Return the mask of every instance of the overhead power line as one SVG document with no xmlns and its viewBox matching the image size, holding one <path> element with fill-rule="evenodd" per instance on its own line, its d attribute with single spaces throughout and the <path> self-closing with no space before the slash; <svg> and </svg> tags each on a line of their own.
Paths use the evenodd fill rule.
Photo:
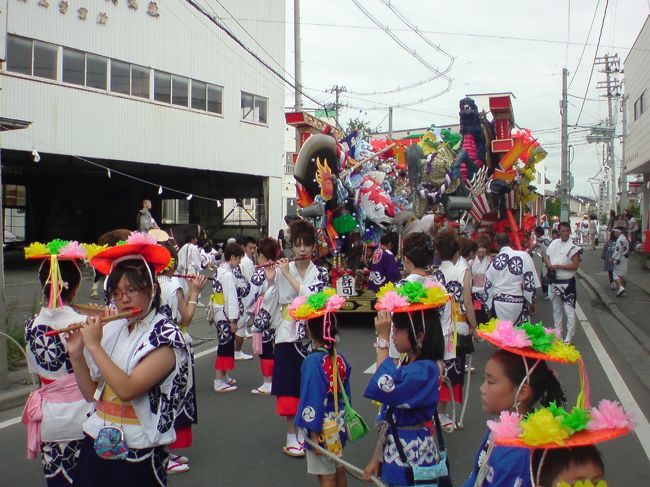
<svg viewBox="0 0 650 487">
<path fill-rule="evenodd" d="M 579 68 L 583 58 L 594 24 L 597 14 L 598 10 L 601 0 L 598 0 L 594 12 L 588 33 L 587 34 L 579 59 L 570 81 L 568 87 L 569 85 L 569 90 L 574 80 Z M 568 41 L 567 44 L 568 47 Z"/>
</svg>

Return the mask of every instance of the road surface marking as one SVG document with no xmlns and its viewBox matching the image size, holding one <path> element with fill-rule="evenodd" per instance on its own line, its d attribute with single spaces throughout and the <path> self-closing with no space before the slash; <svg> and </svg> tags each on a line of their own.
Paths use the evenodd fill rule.
<svg viewBox="0 0 650 487">
<path fill-rule="evenodd" d="M 643 413 L 603 345 L 598 337 L 579 304 L 576 303 L 576 314 L 590 343 L 592 348 L 596 354 L 604 371 L 616 394 L 620 400 L 626 411 L 633 414 L 633 420 L 636 424 L 634 432 L 637 436 L 646 455 L 650 461 L 650 424 Z"/>
<path fill-rule="evenodd" d="M 21 422 L 21 417 L 17 417 L 1 422 L 0 423 L 0 430 L 8 427 Z"/>
<path fill-rule="evenodd" d="M 198 353 L 195 353 L 194 358 L 197 359 L 209 354 L 216 352 L 217 348 L 218 347 L 213 347 Z"/>
</svg>

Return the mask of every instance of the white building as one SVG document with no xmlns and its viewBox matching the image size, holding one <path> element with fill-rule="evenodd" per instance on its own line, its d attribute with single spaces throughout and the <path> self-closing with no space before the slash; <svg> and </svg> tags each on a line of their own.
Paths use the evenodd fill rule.
<svg viewBox="0 0 650 487">
<path fill-rule="evenodd" d="M 282 184 L 284 153 L 284 84 L 205 16 L 185 1 L 108 0 L 0 0 L 0 115 L 33 122 L 28 129 L 2 135 L 2 175 L 4 186 L 5 227 L 23 227 L 25 239 L 76 238 L 91 240 L 110 228 L 135 228 L 135 216 L 144 198 L 152 199 L 155 219 L 180 223 L 199 223 L 218 233 L 224 233 L 222 222 L 224 198 L 257 199 L 254 229 L 275 236 L 282 224 Z M 284 2 L 263 0 L 221 0 L 222 5 L 207 3 L 208 14 L 220 18 L 238 39 L 279 72 L 284 72 Z M 269 22 L 235 22 L 251 15 Z M 40 153 L 40 162 L 35 162 L 31 151 Z"/>
<path fill-rule="evenodd" d="M 627 174 L 643 174 L 643 183 L 642 196 L 640 205 L 643 230 L 650 229 L 650 94 L 648 90 L 650 86 L 650 16 L 648 16 L 624 63 L 624 85 L 627 115 L 627 132 L 624 136 L 624 154 L 625 170 Z"/>
</svg>

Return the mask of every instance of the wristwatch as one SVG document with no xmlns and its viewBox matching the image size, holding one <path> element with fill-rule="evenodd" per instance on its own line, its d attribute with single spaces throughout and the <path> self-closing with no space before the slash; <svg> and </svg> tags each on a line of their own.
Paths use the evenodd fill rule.
<svg viewBox="0 0 650 487">
<path fill-rule="evenodd" d="M 377 338 L 375 343 L 373 345 L 375 348 L 380 349 L 388 349 L 389 347 L 389 341 L 383 338 Z"/>
</svg>

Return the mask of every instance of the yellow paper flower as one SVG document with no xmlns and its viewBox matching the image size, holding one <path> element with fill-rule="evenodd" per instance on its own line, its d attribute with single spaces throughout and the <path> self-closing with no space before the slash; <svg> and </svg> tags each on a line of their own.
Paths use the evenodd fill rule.
<svg viewBox="0 0 650 487">
<path fill-rule="evenodd" d="M 214 293 L 210 296 L 210 300 L 216 305 L 224 305 L 225 303 L 223 292 L 216 292 L 218 293 Z"/>
<path fill-rule="evenodd" d="M 397 291 L 397 289 L 393 283 L 389 282 L 383 286 L 377 291 L 376 296 L 377 300 L 381 299 L 383 295 L 390 291 Z"/>
<path fill-rule="evenodd" d="M 427 305 L 441 305 L 447 302 L 449 298 L 446 292 L 438 286 L 426 289 L 426 296 L 420 299 L 420 303 Z"/>
<path fill-rule="evenodd" d="M 99 252 L 108 248 L 108 245 L 99 245 L 92 243 L 93 244 L 81 243 L 81 246 L 86 250 L 87 254 L 87 258 L 90 259 L 95 256 Z"/>
<path fill-rule="evenodd" d="M 542 409 L 529 414 L 524 421 L 520 424 L 524 432 L 520 436 L 521 440 L 528 445 L 535 446 L 550 443 L 555 443 L 559 445 L 564 445 L 564 441 L 569 437 L 569 433 L 561 425 L 561 418 L 553 416 L 552 412 L 548 409 Z"/>
<path fill-rule="evenodd" d="M 50 253 L 48 248 L 45 244 L 38 242 L 34 242 L 28 246 L 24 248 L 24 253 L 26 258 L 44 255 L 49 255 Z"/>
<path fill-rule="evenodd" d="M 294 312 L 296 318 L 299 319 L 304 318 L 310 315 L 315 311 L 312 307 L 305 303 L 305 304 L 300 305 Z"/>
<path fill-rule="evenodd" d="M 489 334 L 493 333 L 496 329 L 496 325 L 499 320 L 498 321 L 496 317 L 491 319 L 487 323 L 481 324 L 478 326 L 478 330 L 483 332 Z"/>
<path fill-rule="evenodd" d="M 580 357 L 580 353 L 573 345 L 569 344 L 564 344 L 562 341 L 558 340 L 552 344 L 551 348 L 547 352 L 549 356 L 560 359 L 565 360 L 571 363 L 575 363 Z"/>
<path fill-rule="evenodd" d="M 595 483 L 588 479 L 583 481 L 581 480 L 576 481 L 574 484 L 570 484 L 564 481 L 557 482 L 557 487 L 607 487 L 607 482 L 604 480 L 600 480 Z"/>
<path fill-rule="evenodd" d="M 329 296 L 332 296 L 336 294 L 336 290 L 334 288 L 328 287 L 330 288 L 326 288 L 322 291 L 325 295 Z"/>
</svg>

